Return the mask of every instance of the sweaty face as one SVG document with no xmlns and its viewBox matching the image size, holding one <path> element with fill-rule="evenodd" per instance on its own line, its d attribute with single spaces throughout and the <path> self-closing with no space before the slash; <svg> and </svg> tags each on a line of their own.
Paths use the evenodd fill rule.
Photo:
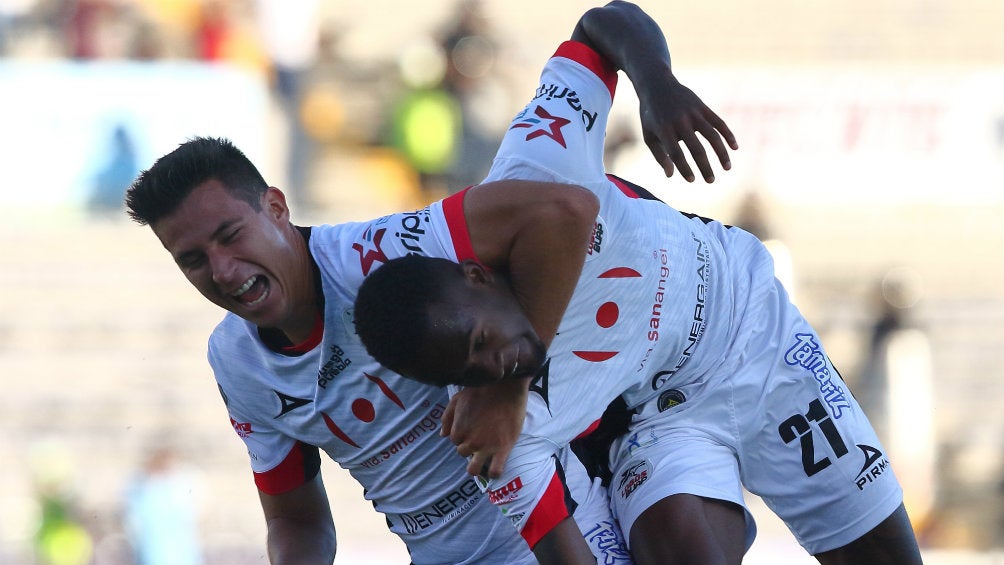
<svg viewBox="0 0 1004 565">
<path fill-rule="evenodd" d="M 152 228 L 188 280 L 210 301 L 261 327 L 274 327 L 282 329 L 292 323 L 296 301 L 301 299 L 305 276 L 309 278 L 309 265 L 304 275 L 294 237 L 300 237 L 289 225 L 289 216 L 282 193 L 272 188 L 262 198 L 262 210 L 255 210 L 249 203 L 234 196 L 218 181 L 212 179 L 198 186 L 173 213 L 155 222 Z"/>
<path fill-rule="evenodd" d="M 421 380 L 438 384 L 454 384 L 471 387 L 487 385 L 505 379 L 534 375 L 546 359 L 546 349 L 515 299 L 507 289 L 487 284 L 473 284 L 468 281 L 452 286 L 445 299 L 429 306 L 430 324 L 420 357 L 409 372 L 420 376 Z"/>
</svg>

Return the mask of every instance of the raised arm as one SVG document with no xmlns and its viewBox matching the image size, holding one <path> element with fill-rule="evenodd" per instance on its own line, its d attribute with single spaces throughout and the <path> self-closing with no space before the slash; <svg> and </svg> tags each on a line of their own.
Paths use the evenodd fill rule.
<svg viewBox="0 0 1004 565">
<path fill-rule="evenodd" d="M 258 491 L 267 524 L 267 547 L 270 564 L 275 565 L 320 565 L 333 563 L 336 550 L 335 530 L 328 501 L 320 473 L 315 478 L 287 493 L 271 495 Z"/>
<path fill-rule="evenodd" d="M 664 35 L 656 22 L 639 7 L 631 3 L 618 0 L 586 12 L 580 19 L 572 35 L 572 39 L 586 44 L 624 71 L 633 84 L 639 99 L 643 138 L 656 160 L 663 168 L 667 176 L 672 176 L 675 166 L 689 183 L 696 179 L 679 142 L 685 144 L 706 182 L 714 182 L 714 174 L 706 152 L 696 133 L 700 133 L 711 145 L 724 170 L 730 169 L 731 163 L 725 143 L 734 150 L 739 148 L 735 138 L 723 120 L 702 102 L 694 92 L 680 83 L 673 74 L 668 46 Z"/>
<path fill-rule="evenodd" d="M 552 340 L 577 283 L 585 260 L 585 255 L 599 209 L 599 204 L 595 195 L 583 188 L 571 185 L 517 180 L 506 180 L 479 185 L 469 191 L 463 204 L 472 244 L 476 255 L 482 262 L 506 275 L 509 279 L 514 293 L 525 311 L 534 313 L 530 318 L 539 337 L 548 345 Z"/>
<path fill-rule="evenodd" d="M 539 337 L 549 346 L 576 286 L 585 258 L 585 251 L 594 226 L 599 206 L 595 195 L 577 186 L 512 180 L 488 183 L 472 188 L 465 197 L 464 206 L 466 219 L 475 253 L 487 265 L 506 274 L 513 283 L 513 290 L 528 312 Z M 450 435 L 461 455 L 469 458 L 468 473 L 479 474 L 486 470 L 489 476 L 499 476 L 507 456 L 522 428 L 530 378 L 505 380 L 493 386 L 465 390 L 452 398 L 442 421 L 444 435 Z"/>
</svg>

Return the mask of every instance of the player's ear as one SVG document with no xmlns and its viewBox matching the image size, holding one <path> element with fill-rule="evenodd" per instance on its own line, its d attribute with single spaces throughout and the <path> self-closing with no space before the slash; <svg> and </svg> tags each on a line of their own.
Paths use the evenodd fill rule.
<svg viewBox="0 0 1004 565">
<path fill-rule="evenodd" d="M 276 187 L 269 187 L 262 196 L 262 203 L 263 211 L 276 221 L 284 223 L 289 221 L 290 217 L 290 213 L 284 193 Z"/>
<path fill-rule="evenodd" d="M 476 261 L 468 259 L 461 262 L 461 267 L 465 279 L 471 283 L 482 284 L 493 282 L 494 278 L 490 270 Z"/>
</svg>

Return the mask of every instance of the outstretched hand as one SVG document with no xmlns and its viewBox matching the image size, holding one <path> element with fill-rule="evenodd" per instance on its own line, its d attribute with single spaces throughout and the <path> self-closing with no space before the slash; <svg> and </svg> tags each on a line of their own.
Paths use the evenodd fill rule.
<svg viewBox="0 0 1004 565">
<path fill-rule="evenodd" d="M 726 144 L 733 150 L 739 149 L 735 137 L 725 122 L 702 101 L 692 90 L 678 82 L 672 75 L 667 80 L 645 81 L 646 90 L 639 93 L 641 122 L 644 141 L 667 176 L 672 176 L 675 167 L 688 182 L 693 182 L 695 177 L 681 144 L 686 147 L 707 183 L 714 182 L 714 173 L 705 148 L 696 134 L 700 133 L 713 149 L 724 170 L 730 170 L 731 164 Z"/>
<path fill-rule="evenodd" d="M 503 380 L 496 385 L 464 389 L 452 397 L 443 415 L 441 435 L 450 437 L 460 455 L 469 458 L 467 470 L 470 475 L 486 474 L 490 477 L 496 477 L 501 474 L 506 460 L 522 430 L 528 397 L 527 382 L 523 379 Z"/>
</svg>

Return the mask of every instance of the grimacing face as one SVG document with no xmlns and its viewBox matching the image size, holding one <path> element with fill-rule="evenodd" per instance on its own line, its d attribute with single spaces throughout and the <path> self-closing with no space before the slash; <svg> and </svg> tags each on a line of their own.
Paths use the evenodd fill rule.
<svg viewBox="0 0 1004 565">
<path fill-rule="evenodd" d="M 188 280 L 211 302 L 261 327 L 282 328 L 289 324 L 294 314 L 303 276 L 296 265 L 297 250 L 290 236 L 289 212 L 283 194 L 272 187 L 262 196 L 262 209 L 258 211 L 245 201 L 232 195 L 220 181 L 210 179 L 195 188 L 177 209 L 151 226 L 154 232 Z"/>
<path fill-rule="evenodd" d="M 423 381 L 441 385 L 452 384 L 470 387 L 483 386 L 502 380 L 534 375 L 546 359 L 546 349 L 507 285 L 496 279 L 481 266 L 472 262 L 463 264 L 467 276 L 448 286 L 441 301 L 428 305 L 429 323 L 421 355 L 403 372 Z"/>
</svg>

